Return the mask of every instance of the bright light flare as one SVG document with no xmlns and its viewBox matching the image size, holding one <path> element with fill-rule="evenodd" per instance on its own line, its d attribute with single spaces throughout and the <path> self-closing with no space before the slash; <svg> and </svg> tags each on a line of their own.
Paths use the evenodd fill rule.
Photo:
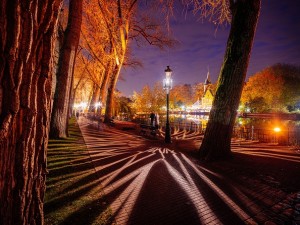
<svg viewBox="0 0 300 225">
<path fill-rule="evenodd" d="M 86 108 L 88 104 L 86 103 L 88 102 L 81 102 L 80 105 L 82 108 Z"/>
<path fill-rule="evenodd" d="M 279 132 L 281 131 L 281 128 L 277 127 L 276 128 L 275 126 L 274 131 L 278 133 Z"/>
<path fill-rule="evenodd" d="M 95 105 L 95 107 L 99 107 L 103 105 L 102 104 L 101 102 L 97 102 Z"/>
</svg>

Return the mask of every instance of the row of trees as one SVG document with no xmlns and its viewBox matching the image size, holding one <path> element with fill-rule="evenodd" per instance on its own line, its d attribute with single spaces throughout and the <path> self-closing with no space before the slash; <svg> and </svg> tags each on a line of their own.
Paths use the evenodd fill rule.
<svg viewBox="0 0 300 225">
<path fill-rule="evenodd" d="M 43 202 L 45 189 L 46 167 L 46 153 L 48 137 L 57 138 L 63 138 L 67 136 L 68 115 L 77 91 L 83 86 L 88 84 L 92 89 L 93 99 L 107 102 L 105 117 L 108 121 L 111 116 L 112 100 L 114 96 L 116 83 L 119 77 L 122 66 L 130 63 L 128 51 L 128 42 L 130 38 L 142 41 L 142 37 L 151 44 L 159 47 L 170 46 L 174 43 L 169 37 L 165 37 L 161 27 L 157 22 L 153 22 L 147 14 L 138 13 L 138 1 L 134 0 L 103 1 L 99 0 L 70 0 L 62 9 L 62 0 L 28 1 L 2 0 L 0 12 L 1 17 L 0 24 L 1 35 L 0 44 L 0 162 L 0 224 L 43 224 Z"/>
<path fill-rule="evenodd" d="M 86 78 L 82 77 L 88 71 L 93 95 L 92 99 L 104 98 L 106 103 L 105 119 L 110 119 L 113 96 L 122 65 L 134 64 L 128 57 L 128 43 L 130 39 L 142 40 L 159 47 L 170 46 L 174 43 L 164 36 L 163 29 L 151 20 L 148 11 L 150 4 L 138 7 L 139 0 L 119 0 L 115 1 L 93 0 L 70 0 L 66 30 L 57 26 L 63 0 L 47 0 L 43 1 L 33 0 L 2 0 L 0 11 L 0 112 L 0 225 L 43 224 L 43 202 L 45 190 L 46 164 L 46 152 L 49 133 L 54 137 L 65 137 L 67 133 L 67 119 L 75 89 L 82 85 L 80 81 Z M 230 155 L 230 139 L 249 60 L 253 40 L 260 7 L 260 0 L 246 1 L 242 0 L 228 1 L 189 0 L 183 2 L 187 4 L 194 3 L 194 9 L 201 12 L 215 23 L 229 22 L 232 17 L 231 30 L 228 41 L 223 65 L 219 77 L 215 100 L 199 155 L 208 160 Z M 54 54 L 57 31 L 62 31 L 58 39 L 59 49 L 58 62 L 56 66 Z M 162 10 L 168 13 L 173 6 L 173 1 L 158 1 L 156 2 L 163 4 Z M 75 66 L 81 61 L 80 72 L 75 72 L 77 79 L 73 79 Z M 52 93 L 53 86 L 52 82 L 53 74 L 56 74 L 55 94 Z M 138 14 L 138 9 L 144 9 L 144 13 Z M 51 98 L 54 94 L 53 103 Z"/>
<path fill-rule="evenodd" d="M 166 106 L 166 93 L 163 89 L 162 83 L 157 82 L 152 89 L 148 85 L 144 86 L 140 93 L 134 92 L 132 99 L 132 103 L 130 105 L 134 112 L 141 113 L 157 112 L 161 112 L 163 107 Z M 178 85 L 174 86 L 170 93 L 170 109 L 179 109 L 187 106 L 191 106 L 194 103 L 199 99 L 200 101 L 203 96 L 204 92 L 204 83 L 198 83 L 193 85 L 189 84 Z M 215 90 L 215 84 L 211 84 L 211 88 Z"/>
<path fill-rule="evenodd" d="M 268 67 L 257 73 L 251 76 L 244 86 L 242 93 L 240 105 L 240 110 L 243 112 L 265 113 L 266 112 L 294 112 L 300 110 L 300 68 L 294 65 L 282 64 L 275 64 L 275 65 Z M 160 112 L 166 103 L 165 101 L 166 97 L 161 83 L 156 83 L 152 89 L 148 85 L 144 86 L 140 93 L 134 92 L 132 99 L 128 103 L 128 109 L 130 106 L 133 110 L 122 111 L 124 110 L 117 110 L 120 112 L 127 112 L 148 113 L 152 111 Z M 170 92 L 170 109 L 179 109 L 183 106 L 190 106 L 203 97 L 204 83 L 198 83 L 193 85 L 188 84 L 180 85 L 176 85 Z M 216 84 L 211 84 L 210 88 L 215 94 Z"/>
<path fill-rule="evenodd" d="M 128 44 L 130 39 L 134 39 L 140 42 L 143 40 L 160 48 L 170 47 L 176 42 L 166 36 L 162 29 L 163 24 L 160 24 L 152 18 L 146 13 L 141 13 L 141 8 L 138 8 L 138 1 L 134 0 L 126 1 L 122 0 L 114 1 L 83 0 L 79 1 L 70 0 L 68 17 L 62 15 L 62 21 L 67 21 L 66 30 L 61 22 L 62 40 L 58 63 L 56 88 L 54 96 L 54 100 L 51 120 L 50 137 L 55 138 L 62 138 L 67 136 L 67 129 L 68 113 L 74 102 L 78 97 L 79 90 L 89 90 L 90 106 L 90 111 L 94 111 L 96 102 L 101 102 L 105 107 L 105 122 L 109 122 L 113 114 L 113 105 L 117 82 L 120 76 L 120 71 L 124 65 L 138 65 L 130 57 Z M 80 51 L 77 51 L 78 43 Z"/>
</svg>

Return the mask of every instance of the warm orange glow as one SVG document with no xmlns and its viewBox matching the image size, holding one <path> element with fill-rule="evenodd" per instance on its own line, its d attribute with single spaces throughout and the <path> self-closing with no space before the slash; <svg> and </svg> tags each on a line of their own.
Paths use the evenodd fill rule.
<svg viewBox="0 0 300 225">
<path fill-rule="evenodd" d="M 281 128 L 277 127 L 275 127 L 274 130 L 276 132 L 280 132 L 281 130 Z"/>
</svg>

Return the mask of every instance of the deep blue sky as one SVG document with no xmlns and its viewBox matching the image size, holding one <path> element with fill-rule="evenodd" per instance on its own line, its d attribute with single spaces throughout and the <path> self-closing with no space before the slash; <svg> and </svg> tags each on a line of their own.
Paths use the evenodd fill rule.
<svg viewBox="0 0 300 225">
<path fill-rule="evenodd" d="M 157 82 L 162 82 L 165 75 L 164 70 L 168 64 L 173 71 L 172 75 L 174 84 L 193 84 L 199 82 L 204 82 L 207 72 L 208 66 L 210 71 L 212 82 L 215 82 L 219 73 L 224 54 L 230 26 L 217 29 L 212 23 L 197 21 L 197 16 L 189 15 L 187 18 L 179 11 L 175 19 L 171 21 L 172 31 L 175 38 L 181 42 L 180 46 L 173 50 L 163 52 L 151 46 L 136 47 L 132 41 L 132 53 L 134 57 L 139 59 L 143 64 L 142 68 L 135 69 L 129 68 L 123 69 L 121 73 L 124 80 L 119 81 L 117 87 L 123 95 L 130 96 L 136 91 L 141 91 L 142 87 L 147 84 L 151 86 Z M 262 0 L 262 4 L 261 11 L 247 74 L 248 77 L 261 70 L 276 63 L 288 63 L 300 66 L 300 0 Z"/>
</svg>

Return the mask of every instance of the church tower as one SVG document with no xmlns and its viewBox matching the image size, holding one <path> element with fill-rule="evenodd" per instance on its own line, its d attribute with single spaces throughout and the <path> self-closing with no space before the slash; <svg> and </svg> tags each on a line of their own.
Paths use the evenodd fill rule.
<svg viewBox="0 0 300 225">
<path fill-rule="evenodd" d="M 203 92 L 204 96 L 208 88 L 211 83 L 209 70 L 208 69 L 207 77 L 204 83 L 204 94 Z"/>
<path fill-rule="evenodd" d="M 209 112 L 211 110 L 212 104 L 214 97 L 214 95 L 212 91 L 212 82 L 211 84 L 209 69 L 207 75 L 205 82 L 204 83 L 204 91 L 201 103 L 202 110 Z"/>
</svg>

